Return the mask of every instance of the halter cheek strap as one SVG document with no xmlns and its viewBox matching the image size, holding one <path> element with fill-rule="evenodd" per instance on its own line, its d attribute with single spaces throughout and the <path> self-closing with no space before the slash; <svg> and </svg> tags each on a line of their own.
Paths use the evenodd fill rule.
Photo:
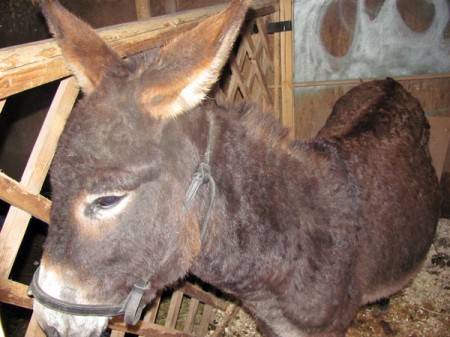
<svg viewBox="0 0 450 337">
<path fill-rule="evenodd" d="M 150 280 L 152 273 L 134 283 L 131 291 L 122 303 L 117 305 L 111 304 L 100 305 L 82 304 L 78 304 L 61 300 L 51 296 L 42 289 L 38 283 L 40 266 L 36 271 L 28 290 L 28 295 L 44 306 L 53 310 L 73 315 L 88 316 L 104 316 L 108 317 L 119 316 L 124 316 L 124 321 L 129 325 L 136 325 L 140 318 L 143 310 L 146 305 L 141 303 L 144 292 L 152 287 Z M 174 234 L 176 234 L 184 221 L 188 211 L 200 187 L 205 184 L 210 184 L 210 200 L 208 209 L 201 226 L 201 239 L 205 235 L 207 227 L 212 211 L 216 189 L 215 183 L 210 171 L 210 167 L 209 163 L 211 150 L 211 121 L 209 121 L 207 148 L 205 152 L 204 158 L 193 177 L 185 196 L 181 216 L 175 227 Z M 161 262 L 163 263 L 170 257 L 167 253 Z"/>
</svg>

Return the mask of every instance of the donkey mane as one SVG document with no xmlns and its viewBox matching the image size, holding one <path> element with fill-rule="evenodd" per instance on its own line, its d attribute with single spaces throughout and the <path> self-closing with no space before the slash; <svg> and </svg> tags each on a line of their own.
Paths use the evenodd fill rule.
<svg viewBox="0 0 450 337">
<path fill-rule="evenodd" d="M 261 106 L 256 103 L 247 101 L 243 101 L 238 104 L 230 106 L 225 106 L 226 113 L 229 114 L 229 118 L 240 124 L 247 136 L 254 141 L 260 143 L 264 143 L 269 147 L 281 149 L 290 147 L 292 144 L 289 138 L 289 129 L 282 126 L 281 122 L 274 117 L 273 112 L 261 108 Z"/>
</svg>

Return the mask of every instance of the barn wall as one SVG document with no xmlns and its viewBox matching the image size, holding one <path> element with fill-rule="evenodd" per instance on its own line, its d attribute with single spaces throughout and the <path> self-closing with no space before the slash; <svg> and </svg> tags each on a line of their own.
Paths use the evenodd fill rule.
<svg viewBox="0 0 450 337">
<path fill-rule="evenodd" d="M 304 30 L 299 29 L 295 21 L 299 14 L 294 19 L 294 31 L 296 43 L 296 70 L 294 88 L 295 117 L 293 123 L 295 137 L 306 139 L 314 136 L 327 119 L 336 100 L 362 80 L 390 76 L 398 79 L 420 101 L 432 126 L 430 148 L 439 177 L 443 175 L 450 135 L 450 46 L 450 29 L 449 14 L 444 11 L 438 16 L 435 9 L 449 8 L 449 4 L 444 0 L 427 1 L 423 0 L 361 0 L 356 1 L 344 0 L 335 1 L 329 0 L 314 1 L 315 12 L 320 10 L 321 14 L 310 15 L 315 22 L 302 22 L 301 27 L 314 25 L 321 21 L 321 26 L 316 29 L 316 40 L 312 39 L 310 33 L 307 37 Z M 360 66 L 360 75 L 354 76 L 354 63 L 359 62 L 355 49 L 364 49 L 355 34 L 357 23 L 358 6 L 363 1 L 366 7 L 364 14 L 369 24 L 375 24 L 384 6 L 395 6 L 397 12 L 395 17 L 390 10 L 392 27 L 384 26 L 384 34 L 380 40 L 381 50 L 376 52 L 367 47 L 369 51 L 368 60 L 364 66 Z M 423 68 L 414 58 L 403 49 L 395 47 L 406 45 L 406 38 L 416 48 L 415 53 L 423 52 L 425 61 L 427 57 L 432 61 L 433 54 L 442 58 L 442 67 L 428 71 L 427 67 Z M 328 77 L 317 76 L 309 69 L 305 69 L 303 63 L 310 66 L 317 65 L 318 72 L 327 73 L 319 60 L 327 61 L 329 66 Z M 307 5 L 311 0 L 296 0 L 293 6 L 298 12 L 314 6 Z M 383 60 L 382 53 L 387 50 L 396 58 L 394 65 L 388 61 Z M 394 43 L 392 49 L 385 44 L 384 51 L 381 43 Z M 417 44 L 428 42 L 423 48 Z M 392 16 L 397 21 L 392 24 Z M 302 47 L 304 53 L 298 53 Z M 302 75 L 302 71 L 311 73 Z M 401 34 L 397 34 L 400 26 Z M 432 29 L 438 29 L 433 34 Z M 434 52 L 433 48 L 439 49 Z"/>
</svg>

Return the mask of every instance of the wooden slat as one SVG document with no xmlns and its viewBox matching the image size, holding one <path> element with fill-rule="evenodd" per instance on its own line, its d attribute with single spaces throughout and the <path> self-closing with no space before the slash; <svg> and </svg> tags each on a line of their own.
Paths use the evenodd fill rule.
<svg viewBox="0 0 450 337">
<path fill-rule="evenodd" d="M 175 328 L 177 321 L 178 315 L 180 310 L 183 297 L 183 292 L 179 291 L 175 291 L 172 295 L 170 302 L 168 311 L 167 316 L 165 322 L 165 327 Z"/>
<path fill-rule="evenodd" d="M 6 303 L 17 306 L 29 309 L 32 309 L 33 304 L 33 300 L 27 296 L 27 292 L 28 286 L 22 284 L 11 280 L 5 279 L 0 279 L 0 303 Z"/>
<path fill-rule="evenodd" d="M 138 20 L 144 20 L 149 18 L 152 16 L 151 11 L 151 9 L 150 0 L 135 0 L 135 4 L 137 17 Z"/>
<path fill-rule="evenodd" d="M 44 222 L 49 223 L 50 219 L 50 215 L 51 201 L 44 197 L 43 196 L 29 193 L 25 188 L 16 181 L 1 172 L 0 173 L 0 199 L 1 199 L 11 205 L 21 209 Z"/>
<path fill-rule="evenodd" d="M 189 306 L 184 326 L 183 331 L 186 332 L 192 333 L 195 322 L 195 320 L 200 302 L 198 299 L 192 298 L 191 297 L 189 304 Z"/>
<path fill-rule="evenodd" d="M 274 34 L 274 39 L 273 43 L 274 49 L 273 53 L 274 73 L 274 82 L 273 84 L 274 88 L 273 95 L 274 109 L 275 115 L 278 120 L 281 120 L 281 114 L 282 116 L 281 107 L 281 99 L 280 95 L 281 87 L 281 57 L 280 34 Z M 279 12 L 272 14 L 274 22 L 279 20 Z"/>
<path fill-rule="evenodd" d="M 0 99 L 11 95 L 55 80 L 70 75 L 69 71 L 65 66 L 60 51 L 53 39 L 0 49 Z M 122 56 L 131 55 L 159 46 L 180 33 L 193 27 L 202 20 L 221 11 L 227 6 L 223 4 L 170 15 L 157 17 L 144 21 L 140 21 L 113 26 L 97 30 L 101 37 Z M 261 15 L 275 11 L 273 0 L 255 0 L 252 6 L 255 10 L 253 15 Z"/>
<path fill-rule="evenodd" d="M 139 335 L 151 337 L 192 337 L 192 335 L 188 333 L 178 331 L 174 329 L 160 326 L 155 324 L 150 323 L 141 321 L 140 320 L 136 326 L 129 326 L 124 323 L 122 319 L 117 318 L 113 318 L 108 325 L 111 329 L 124 332 L 128 332 Z"/>
<path fill-rule="evenodd" d="M 429 146 L 430 152 L 437 175 L 440 180 L 444 171 L 445 162 L 448 148 L 450 144 L 450 117 L 430 117 L 428 119 L 431 127 L 430 132 L 430 139 Z"/>
<path fill-rule="evenodd" d="M 153 323 L 155 322 L 160 304 L 161 300 L 161 297 L 159 297 L 153 301 L 152 306 L 145 315 L 143 321 Z"/>
<path fill-rule="evenodd" d="M 214 307 L 219 309 L 224 310 L 228 307 L 229 303 L 219 298 L 213 294 L 203 290 L 199 287 L 190 283 L 186 283 L 184 286 L 178 289 L 187 295 L 198 299 L 202 302 L 210 305 Z"/>
<path fill-rule="evenodd" d="M 61 82 L 51 106 L 49 110 L 22 177 L 21 183 L 28 192 L 34 194 L 38 194 L 47 175 L 50 164 L 54 154 L 59 137 L 64 127 L 67 118 L 73 106 L 79 91 L 72 77 Z M 29 213 L 15 207 L 11 207 L 5 220 L 0 236 L 0 278 L 8 278 L 13 264 L 29 222 L 30 217 Z"/>
<path fill-rule="evenodd" d="M 282 93 L 282 121 L 283 125 L 289 128 L 294 128 L 294 115 L 293 92 L 293 85 L 292 87 L 293 79 L 293 37 L 292 32 L 282 32 L 280 37 L 281 41 L 281 75 L 282 81 L 281 85 Z M 292 21 L 292 0 L 280 0 L 280 21 Z"/>
<path fill-rule="evenodd" d="M 213 312 L 213 307 L 209 305 L 205 305 L 204 307 L 199 329 L 197 335 L 197 336 L 201 337 L 205 336 L 208 332 L 209 326 Z"/>
<path fill-rule="evenodd" d="M 366 78 L 362 79 L 360 78 L 356 79 L 336 80 L 325 81 L 303 82 L 297 82 L 293 83 L 293 87 L 309 87 L 326 86 L 349 85 L 355 85 L 359 84 L 363 81 L 365 82 L 375 80 L 385 79 L 385 77 L 380 78 Z M 442 79 L 446 79 L 450 78 L 450 73 L 441 73 L 439 74 L 420 74 L 410 75 L 396 76 L 392 76 L 392 78 L 398 81 L 414 81 L 425 80 Z"/>
</svg>

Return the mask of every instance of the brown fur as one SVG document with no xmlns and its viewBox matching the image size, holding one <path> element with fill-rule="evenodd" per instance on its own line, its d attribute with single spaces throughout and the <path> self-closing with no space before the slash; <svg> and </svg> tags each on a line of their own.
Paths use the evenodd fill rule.
<svg viewBox="0 0 450 337">
<path fill-rule="evenodd" d="M 199 32 L 182 35 L 173 45 L 180 49 L 180 54 L 145 57 L 108 66 L 99 80 L 93 80 L 94 91 L 82 100 L 71 116 L 60 140 L 51 175 L 53 195 L 52 222 L 42 262 L 48 272 L 54 266 L 64 266 L 60 282 L 96 302 L 120 302 L 138 278 L 150 273 L 152 286 L 144 297 L 149 303 L 160 290 L 190 273 L 234 296 L 252 313 L 265 336 L 343 336 L 360 306 L 398 291 L 417 271 L 433 239 L 439 213 L 438 184 L 428 151 L 428 124 L 419 103 L 394 80 L 365 83 L 352 90 L 338 101 L 327 123 L 316 138 L 307 142 L 289 142 L 286 130 L 269 114 L 248 101 L 228 108 L 201 102 L 202 97 L 174 112 L 163 107 L 177 95 L 169 90 L 183 88 L 195 81 L 201 92 L 209 90 L 229 52 L 248 3 L 234 0 L 231 8 L 208 22 L 222 22 L 205 41 Z M 201 189 L 185 222 L 176 230 L 188 184 L 206 150 L 208 129 L 212 131 L 211 152 L 211 172 L 217 184 L 217 195 L 205 237 L 201 239 L 199 224 L 207 211 L 209 196 L 208 188 Z M 101 209 L 93 198 L 97 196 L 126 196 L 124 208 L 112 217 L 108 215 L 114 208 Z M 73 26 L 78 23 L 66 12 L 64 20 L 71 29 L 56 28 L 58 39 L 72 42 Z M 57 27 L 54 17 L 59 15 L 47 1 L 41 1 L 48 20 Z M 83 64 L 83 54 L 72 55 L 72 45 L 65 53 L 70 63 Z M 191 50 L 219 51 L 219 56 L 207 53 L 196 60 Z M 165 84 L 172 78 L 191 82 L 170 88 Z M 108 60 L 116 59 L 102 46 L 98 57 Z M 214 79 L 196 81 L 195 74 L 209 72 Z M 67 336 L 77 336 L 79 327 L 73 324 Z M 164 97 L 141 100 L 150 92 Z M 61 297 L 69 301 L 72 295 L 63 289 Z M 45 328 L 47 317 L 42 313 L 40 323 Z M 74 216 L 73 208 L 83 210 Z M 218 56 L 221 62 L 210 62 Z"/>
</svg>

